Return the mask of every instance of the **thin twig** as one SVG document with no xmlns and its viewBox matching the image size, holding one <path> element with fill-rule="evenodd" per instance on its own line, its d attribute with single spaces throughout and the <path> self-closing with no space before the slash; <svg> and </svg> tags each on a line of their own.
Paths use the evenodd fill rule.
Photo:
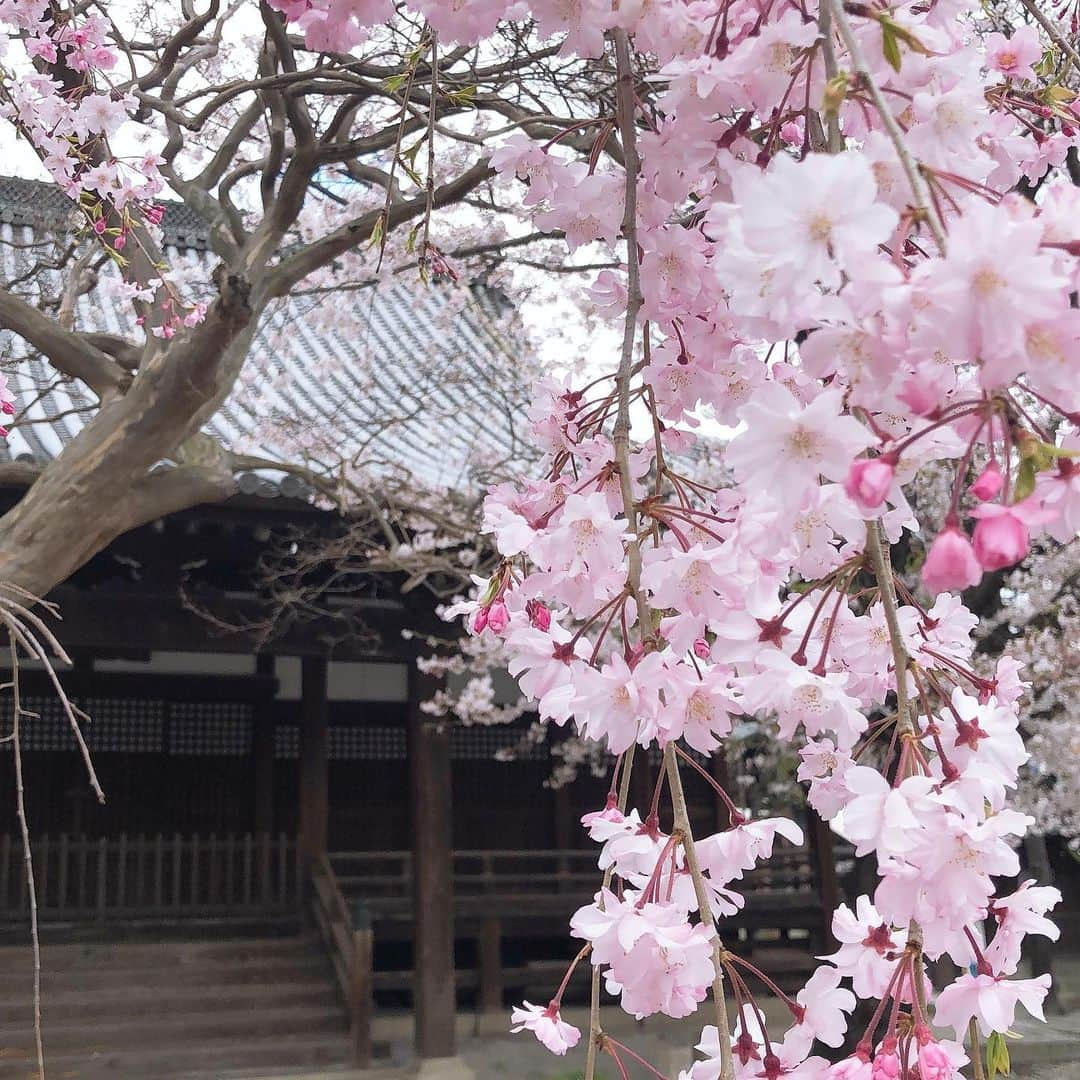
<svg viewBox="0 0 1080 1080">
<path fill-rule="evenodd" d="M 583 1074 L 584 1080 L 594 1080 L 597 1056 L 603 1034 L 600 1024 L 600 986 L 601 970 L 599 966 L 594 965 L 591 972 L 590 993 L 590 1015 L 589 1034 L 586 1052 L 586 1066 Z M 619 784 L 618 805 L 620 812 L 625 812 L 629 797 L 630 781 L 635 749 L 631 744 L 623 758 L 623 769 Z M 614 866 L 608 866 L 603 876 L 603 889 L 609 888 L 614 871 Z M 602 896 L 599 905 L 602 909 L 603 903 Z"/>
<path fill-rule="evenodd" d="M 917 704 L 909 698 L 907 681 L 910 661 L 898 617 L 898 604 L 892 569 L 886 555 L 880 522 L 875 519 L 866 523 L 866 548 L 878 585 L 892 652 L 896 686 L 897 715 L 896 724 L 900 738 L 914 739 L 916 735 L 913 711 Z M 908 927 L 908 945 L 916 948 L 920 964 L 923 939 L 922 927 L 913 919 Z M 916 987 L 920 980 L 914 979 Z"/>
<path fill-rule="evenodd" d="M 431 27 L 431 81 L 428 113 L 427 148 L 427 175 L 425 183 L 425 193 L 426 199 L 420 255 L 420 266 L 426 269 L 430 243 L 430 229 L 434 206 L 435 166 L 435 143 L 436 109 L 438 90 L 438 41 L 437 32 Z"/>
<path fill-rule="evenodd" d="M 829 3 L 820 3 L 818 25 L 822 41 L 822 52 L 827 82 L 836 78 L 838 70 L 833 39 L 832 10 Z M 827 149 L 829 153 L 838 153 L 844 150 L 845 142 L 839 126 L 839 114 L 837 110 L 831 110 L 826 114 L 827 134 Z"/>
<path fill-rule="evenodd" d="M 974 1017 L 969 1021 L 968 1032 L 970 1047 L 970 1055 L 974 1070 L 974 1080 L 985 1080 L 985 1076 L 980 1047 L 978 1026 Z"/>
<path fill-rule="evenodd" d="M 627 584 L 635 599 L 639 628 L 642 636 L 649 617 L 640 584 L 641 557 L 637 534 L 637 517 L 632 488 L 629 447 L 629 406 L 637 312 L 642 302 L 637 262 L 636 213 L 638 162 L 634 114 L 635 101 L 629 39 L 625 31 L 615 30 L 614 34 L 617 80 L 616 93 L 626 175 L 623 229 L 627 247 L 628 279 L 628 298 L 620 363 L 616 377 L 618 413 L 613 436 L 613 447 L 620 474 L 620 490 L 629 533 Z M 584 1080 L 594 1080 L 597 1056 L 602 1038 L 599 1013 L 600 968 L 593 967 L 590 1003 L 590 1023 Z M 629 782 L 633 751 L 632 745 L 626 753 L 620 785 L 620 809 L 624 810 L 629 794 Z M 610 882 L 610 870 L 605 873 L 605 886 Z"/>
<path fill-rule="evenodd" d="M 691 875 L 701 921 L 713 935 L 713 948 L 714 979 L 712 987 L 719 1039 L 721 1064 L 719 1080 L 734 1080 L 734 1062 L 731 1048 L 730 1025 L 727 1013 L 723 981 L 722 955 L 723 949 L 713 916 L 708 891 L 697 857 L 693 835 L 673 741 L 669 741 L 664 750 L 664 763 L 671 793 L 675 831 L 681 834 L 687 867 Z"/>
<path fill-rule="evenodd" d="M 18 648 L 14 635 L 8 635 L 12 667 L 13 724 L 12 735 L 16 796 L 16 810 L 21 836 L 26 877 L 33 959 L 33 1021 L 38 1080 L 45 1080 L 45 1070 L 43 1044 L 41 1006 L 41 955 L 36 888 L 25 798 L 21 752 L 20 728 L 22 715 Z"/>
<path fill-rule="evenodd" d="M 1042 11 L 1034 0 L 1021 0 L 1022 5 L 1039 23 L 1051 38 L 1070 58 L 1080 69 L 1080 54 L 1064 33 L 1046 13 Z"/>
<path fill-rule="evenodd" d="M 850 25 L 844 6 L 844 0 L 830 0 L 835 23 L 856 70 L 863 79 L 888 135 L 893 144 L 912 189 L 917 214 L 926 221 L 941 253 L 946 252 L 946 235 L 943 223 L 929 195 L 929 190 L 918 164 L 907 147 L 903 132 L 872 75 L 866 59 Z"/>
<path fill-rule="evenodd" d="M 630 415 L 630 387 L 637 319 L 643 300 L 640 282 L 639 255 L 637 236 L 637 191 L 639 164 L 636 137 L 634 83 L 629 38 L 624 30 L 615 30 L 613 36 L 615 45 L 617 80 L 616 90 L 618 122 L 625 165 L 625 191 L 622 229 L 626 245 L 627 271 L 627 302 L 619 367 L 616 375 L 617 413 L 612 439 L 619 472 L 621 496 L 630 539 L 628 543 L 628 584 L 634 596 L 642 639 L 652 636 L 652 627 L 648 625 L 647 605 L 640 586 L 641 556 L 637 533 L 637 512 L 634 498 L 629 443 Z"/>
</svg>

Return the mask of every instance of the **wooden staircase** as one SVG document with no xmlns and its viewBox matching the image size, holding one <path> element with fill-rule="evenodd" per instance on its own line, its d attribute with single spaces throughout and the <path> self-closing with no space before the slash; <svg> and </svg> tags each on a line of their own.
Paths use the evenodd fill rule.
<svg viewBox="0 0 1080 1080">
<path fill-rule="evenodd" d="M 147 943 L 101 942 L 44 946 L 41 990 L 47 1076 L 71 1080 L 164 1080 L 196 1074 L 217 1078 L 236 1070 L 265 1069 L 270 1072 L 344 1065 L 348 1059 L 347 1020 L 324 947 L 314 936 Z M 37 1076 L 34 1053 L 31 952 L 28 947 L 0 947 L 0 1079 L 25 1080 Z"/>
</svg>

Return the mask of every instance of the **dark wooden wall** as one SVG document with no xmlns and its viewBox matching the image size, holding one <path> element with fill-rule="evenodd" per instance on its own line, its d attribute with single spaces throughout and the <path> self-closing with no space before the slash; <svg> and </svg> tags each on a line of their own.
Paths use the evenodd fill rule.
<svg viewBox="0 0 1080 1080">
<path fill-rule="evenodd" d="M 71 693 L 93 718 L 84 731 L 108 801 L 101 806 L 92 798 L 80 754 L 54 695 L 28 675 L 26 705 L 41 715 L 23 721 L 24 767 L 31 830 L 38 834 L 83 833 L 91 836 L 247 833 L 257 831 L 255 737 L 258 724 L 272 727 L 274 740 L 271 832 L 295 833 L 298 819 L 299 702 L 274 701 L 273 681 L 259 676 L 204 678 L 86 673 L 70 677 Z M 518 741 L 514 729 L 479 727 L 452 731 L 453 841 L 457 849 L 544 849 L 590 845 L 579 823 L 582 813 L 603 806 L 608 781 L 585 773 L 559 793 L 545 786 L 553 765 L 544 746 L 512 761 L 495 760 L 496 750 Z M 410 847 L 405 704 L 335 702 L 330 705 L 328 782 L 330 850 L 401 850 Z M 0 834 L 16 831 L 11 746 L 0 743 Z M 689 776 L 686 784 L 697 828 L 715 828 L 714 802 L 704 784 Z M 638 756 L 635 796 L 638 805 L 647 804 L 659 766 Z M 0 731 L 10 730 L 10 702 L 0 697 Z"/>
</svg>

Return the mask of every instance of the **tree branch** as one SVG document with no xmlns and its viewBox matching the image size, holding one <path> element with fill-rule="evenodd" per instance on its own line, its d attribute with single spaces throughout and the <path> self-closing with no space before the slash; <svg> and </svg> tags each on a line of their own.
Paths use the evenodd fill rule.
<svg viewBox="0 0 1080 1080">
<path fill-rule="evenodd" d="M 58 371 L 82 381 L 103 399 L 121 392 L 130 383 L 130 377 L 112 358 L 81 335 L 66 330 L 25 301 L 5 290 L 0 289 L 0 328 L 11 330 L 43 354 Z"/>
<path fill-rule="evenodd" d="M 311 244 L 284 260 L 270 272 L 262 286 L 268 298 L 284 296 L 299 282 L 313 272 L 348 251 L 364 244 L 370 239 L 383 214 L 382 208 L 366 213 L 340 227 L 320 240 Z M 494 174 L 486 157 L 458 177 L 435 188 L 432 203 L 436 208 L 456 201 Z M 427 204 L 426 195 L 422 194 L 411 199 L 391 204 L 385 229 L 387 233 L 397 226 L 422 214 Z"/>
</svg>

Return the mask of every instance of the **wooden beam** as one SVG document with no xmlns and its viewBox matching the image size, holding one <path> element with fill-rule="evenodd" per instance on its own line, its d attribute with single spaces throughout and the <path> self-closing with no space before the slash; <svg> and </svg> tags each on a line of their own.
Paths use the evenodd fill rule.
<svg viewBox="0 0 1080 1080">
<path fill-rule="evenodd" d="M 410 666 L 409 689 L 408 740 L 413 848 L 413 900 L 415 916 L 414 963 L 415 1043 L 419 1059 L 452 1057 L 456 1054 L 454 956 L 452 796 L 450 733 L 446 726 L 440 727 L 419 707 L 436 689 L 432 679 L 420 672 L 414 664 Z"/>
<path fill-rule="evenodd" d="M 307 864 L 319 858 L 327 849 L 328 811 L 328 719 L 327 696 L 327 660 L 306 656 L 302 662 L 302 690 L 299 757 L 299 803 L 298 848 L 302 860 Z"/>
<path fill-rule="evenodd" d="M 65 584 L 54 589 L 47 597 L 58 605 L 61 622 L 51 623 L 67 649 L 88 649 L 97 655 L 114 650 L 192 651 L 251 655 L 257 651 L 286 656 L 314 656 L 338 660 L 401 660 L 400 631 L 413 619 L 396 600 L 358 600 L 353 610 L 382 635 L 381 647 L 347 632 L 342 623 L 328 618 L 289 627 L 262 640 L 271 609 L 254 597 L 227 596 L 217 593 L 196 596 L 201 613 L 182 607 L 178 593 L 131 589 L 85 589 Z M 108 610 L 108 618 L 101 618 L 102 610 Z M 231 630 L 234 626 L 252 629 Z"/>
</svg>

